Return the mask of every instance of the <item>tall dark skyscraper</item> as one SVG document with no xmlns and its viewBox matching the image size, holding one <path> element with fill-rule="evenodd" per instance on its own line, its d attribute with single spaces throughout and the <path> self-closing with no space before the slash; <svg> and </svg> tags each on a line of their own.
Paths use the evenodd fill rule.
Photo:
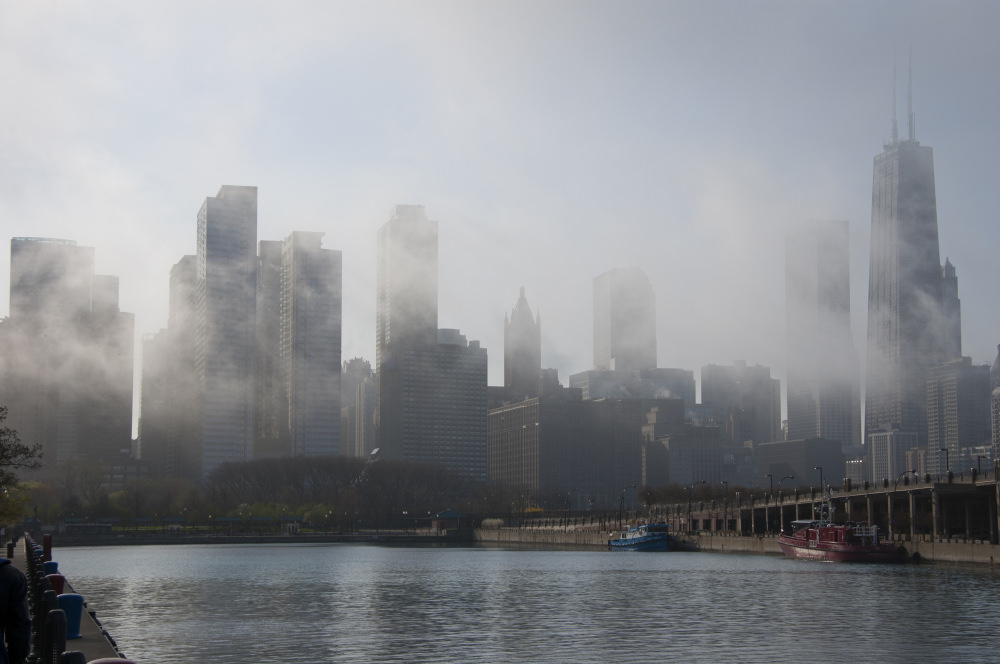
<svg viewBox="0 0 1000 664">
<path fill-rule="evenodd" d="M 375 436 L 375 377 L 370 362 L 359 357 L 344 361 L 341 374 L 341 455 L 367 458 L 376 445 Z"/>
<path fill-rule="evenodd" d="M 342 256 L 340 251 L 321 248 L 323 233 L 297 231 L 289 235 L 282 245 L 281 266 L 280 350 L 292 454 L 296 456 L 340 455 L 340 406 L 342 298 Z"/>
<path fill-rule="evenodd" d="M 195 365 L 201 392 L 201 468 L 203 477 L 223 463 L 249 461 L 253 456 L 254 420 L 253 370 L 256 301 L 255 274 L 257 263 L 257 187 L 222 186 L 216 197 L 207 197 L 198 214 L 197 234 L 195 310 Z"/>
<path fill-rule="evenodd" d="M 271 458 L 289 456 L 291 451 L 288 427 L 288 401 L 285 391 L 281 358 L 281 314 L 282 282 L 281 269 L 282 241 L 262 240 L 258 244 L 256 283 L 256 301 L 254 375 L 255 400 L 254 417 L 255 437 L 253 458 Z"/>
<path fill-rule="evenodd" d="M 899 140 L 893 123 L 892 139 L 874 160 L 867 334 L 868 352 L 865 415 L 865 434 L 891 427 L 917 434 L 920 446 L 927 443 L 926 389 L 927 370 L 957 356 L 961 350 L 957 281 L 950 263 L 943 268 L 940 262 L 933 157 L 932 148 L 921 145 L 915 138 L 913 115 L 910 111 L 908 140 Z"/>
<path fill-rule="evenodd" d="M 593 349 L 595 370 L 612 370 L 625 372 L 657 368 L 655 297 L 652 287 L 646 275 L 637 266 L 610 270 L 594 279 L 594 328 Z"/>
<path fill-rule="evenodd" d="M 730 441 L 738 445 L 746 441 L 764 443 L 780 440 L 781 405 L 780 400 L 780 381 L 771 377 L 769 368 L 765 366 L 747 366 L 746 361 L 738 361 L 732 366 L 707 365 L 701 368 L 701 404 L 718 410 L 721 420 L 715 423 L 723 426 Z"/>
<path fill-rule="evenodd" d="M 541 372 L 541 329 L 540 316 L 536 318 L 532 313 L 525 296 L 525 291 L 522 286 L 519 298 L 509 317 L 505 316 L 504 337 L 504 375 L 505 387 L 511 397 L 537 396 L 539 391 L 539 383 Z"/>
<path fill-rule="evenodd" d="M 818 221 L 808 223 L 786 238 L 786 309 L 788 353 L 787 400 L 788 438 L 792 440 L 819 438 L 839 441 L 843 448 L 857 447 L 861 444 L 860 373 L 858 358 L 851 334 L 848 221 Z"/>
<path fill-rule="evenodd" d="M 389 456 L 403 456 L 402 427 L 399 410 L 402 402 L 400 363 L 404 350 L 411 347 L 427 346 L 436 343 L 438 303 L 438 239 L 437 222 L 428 220 L 423 206 L 397 205 L 393 209 L 389 220 L 378 230 L 377 242 L 376 357 L 376 439 L 381 452 Z"/>
<path fill-rule="evenodd" d="M 195 328 L 196 256 L 187 254 L 171 268 L 169 284 L 169 308 L 167 328 L 144 338 L 142 366 L 141 415 L 139 422 L 139 457 L 154 475 L 183 478 L 195 482 L 201 480 L 201 400 L 195 365 L 194 333 Z"/>
<path fill-rule="evenodd" d="M 423 206 L 398 205 L 393 208 L 390 219 L 378 230 L 377 247 L 376 371 L 383 363 L 382 354 L 391 348 L 414 344 L 432 344 L 436 342 L 438 318 L 438 235 L 437 222 L 428 220 Z"/>
<path fill-rule="evenodd" d="M 929 369 L 926 389 L 928 432 L 927 472 L 937 474 L 945 472 L 946 468 L 940 467 L 941 457 L 935 450 L 948 449 L 948 458 L 957 464 L 963 448 L 991 444 L 990 401 L 991 390 L 990 379 L 990 367 L 986 365 L 973 365 L 970 357 L 963 357 Z"/>
<path fill-rule="evenodd" d="M 260 241 L 257 267 L 256 344 L 254 371 L 256 401 L 254 458 L 335 455 L 340 453 L 340 372 L 342 301 L 342 252 L 322 248 L 323 233 L 295 231 L 283 241 Z"/>
<path fill-rule="evenodd" d="M 461 475 L 479 480 L 486 480 L 487 354 L 477 341 L 469 341 L 456 329 L 437 330 L 438 263 L 437 224 L 428 220 L 422 206 L 396 206 L 390 220 L 378 230 L 376 340 L 376 436 L 378 448 L 384 456 L 446 467 Z"/>
</svg>

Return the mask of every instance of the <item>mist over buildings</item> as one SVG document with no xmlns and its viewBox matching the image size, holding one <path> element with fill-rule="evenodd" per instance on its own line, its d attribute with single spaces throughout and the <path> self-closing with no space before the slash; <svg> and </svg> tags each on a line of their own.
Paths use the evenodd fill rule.
<svg viewBox="0 0 1000 664">
<path fill-rule="evenodd" d="M 997 281 L 992 162 L 1000 142 L 996 126 L 998 47 L 988 27 L 1000 19 L 994 6 L 910 4 L 749 7 L 725 2 L 712 12 L 695 3 L 634 3 L 629 11 L 552 3 L 467 6 L 440 2 L 433 10 L 397 5 L 304 5 L 298 13 L 263 5 L 233 17 L 230 6 L 152 5 L 144 9 L 110 3 L 111 11 L 71 7 L 59 18 L 29 6 L 3 9 L 0 79 L 18 102 L 1 110 L 0 148 L 10 156 L 0 173 L 0 216 L 10 237 L 64 238 L 89 247 L 88 280 L 64 289 L 69 300 L 91 292 L 88 316 L 134 317 L 133 367 L 166 356 L 161 371 L 191 364 L 194 375 L 173 377 L 169 393 L 189 393 L 213 365 L 218 421 L 234 428 L 218 449 L 244 456 L 298 448 L 287 428 L 292 409 L 315 410 L 307 401 L 273 398 L 279 376 L 312 369 L 260 346 L 291 349 L 298 330 L 281 326 L 282 265 L 304 258 L 325 276 L 285 284 L 297 300 L 330 302 L 328 288 L 340 289 L 339 309 L 317 312 L 339 336 L 326 338 L 328 364 L 357 360 L 337 378 L 340 395 L 377 397 L 374 373 L 390 345 L 410 334 L 393 315 L 400 309 L 428 349 L 485 362 L 489 386 L 505 385 L 505 319 L 536 317 L 540 366 L 583 394 L 678 396 L 701 405 L 708 365 L 761 382 L 767 413 L 753 427 L 774 430 L 772 385 L 780 379 L 777 422 L 814 431 L 824 417 L 793 421 L 783 401 L 818 399 L 820 377 L 836 377 L 840 398 L 860 404 L 868 360 L 869 290 L 872 213 L 872 158 L 890 138 L 892 43 L 914 42 L 914 99 L 923 137 L 934 146 L 936 254 L 913 261 L 930 282 L 956 285 L 947 301 L 961 308 L 960 350 L 979 368 L 993 359 L 1000 322 L 992 287 Z M 644 278 L 624 323 L 598 328 L 596 281 L 631 270 Z M 95 341 L 80 317 L 74 341 L 89 359 L 76 371 L 121 373 L 121 342 Z M 392 243 L 389 220 L 420 221 L 427 249 L 396 255 L 389 273 L 378 252 Z M 232 222 L 219 263 L 211 263 L 197 218 L 214 212 Z M 253 288 L 219 279 L 217 293 L 198 285 L 214 264 L 228 275 L 257 275 Z M 622 354 L 602 340 L 614 328 L 632 337 L 637 357 Z M 916 290 L 905 305 L 933 311 L 939 296 Z M 102 20 L 116 26 L 114 39 L 88 26 Z M 861 441 L 861 412 L 851 416 L 852 440 Z M 180 353 L 183 338 L 200 338 L 202 346 Z M 26 313 L 11 296 L 9 322 Z M 827 233 L 814 219 L 839 219 Z M 198 306 L 221 311 L 212 324 Z M 597 372 L 631 371 L 629 381 Z M 238 185 L 207 197 L 222 181 Z M 397 306 L 382 317 L 389 292 Z M 262 379 L 248 387 L 249 367 Z M 252 213 L 255 228 L 238 228 Z M 64 317 L 77 309 L 56 303 Z"/>
</svg>

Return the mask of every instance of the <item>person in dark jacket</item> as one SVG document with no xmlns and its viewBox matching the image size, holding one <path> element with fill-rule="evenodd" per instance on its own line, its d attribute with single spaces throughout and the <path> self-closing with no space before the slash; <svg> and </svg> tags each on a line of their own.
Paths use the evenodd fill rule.
<svg viewBox="0 0 1000 664">
<path fill-rule="evenodd" d="M 27 601 L 27 582 L 24 574 L 6 559 L 0 559 L 0 622 L 10 664 L 23 664 L 28 656 L 30 647 L 30 618 Z"/>
</svg>

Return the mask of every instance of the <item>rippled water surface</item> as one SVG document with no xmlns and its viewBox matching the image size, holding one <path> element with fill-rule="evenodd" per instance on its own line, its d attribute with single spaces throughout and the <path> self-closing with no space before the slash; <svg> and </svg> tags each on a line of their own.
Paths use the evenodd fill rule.
<svg viewBox="0 0 1000 664">
<path fill-rule="evenodd" d="M 787 560 L 775 557 L 713 554 L 514 550 L 486 548 L 405 548 L 359 545 L 278 545 L 146 546 L 55 549 L 60 569 L 86 599 L 125 654 L 143 664 L 159 662 L 311 662 L 768 662 L 787 660 L 814 662 L 997 662 L 995 635 L 1000 621 L 1000 573 L 986 569 L 933 566 L 848 565 Z"/>
</svg>

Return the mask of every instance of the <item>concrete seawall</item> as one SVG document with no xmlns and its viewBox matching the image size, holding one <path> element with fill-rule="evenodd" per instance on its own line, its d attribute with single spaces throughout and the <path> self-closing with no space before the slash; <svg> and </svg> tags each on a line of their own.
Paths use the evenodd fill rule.
<svg viewBox="0 0 1000 664">
<path fill-rule="evenodd" d="M 546 528 L 501 528 L 499 529 L 477 529 L 474 534 L 474 539 L 477 543 L 518 546 L 559 546 L 608 549 L 608 531 Z M 774 537 L 756 536 L 748 537 L 704 534 L 706 535 L 680 536 L 678 540 L 679 550 L 781 555 L 781 551 Z"/>
<path fill-rule="evenodd" d="M 587 531 L 538 528 L 502 528 L 498 529 L 477 529 L 473 535 L 476 543 L 518 546 L 551 546 L 606 549 L 609 533 L 605 531 Z M 908 558 L 913 561 L 961 564 L 994 565 L 1000 562 L 1000 546 L 977 541 L 902 541 L 898 543 L 907 550 Z M 678 537 L 680 550 L 765 555 L 783 555 L 774 536 L 734 536 L 707 533 L 696 535 Z"/>
<path fill-rule="evenodd" d="M 474 533 L 474 541 L 480 543 L 502 545 L 526 545 L 549 546 L 585 547 L 597 547 L 606 549 L 608 545 L 608 535 L 607 531 L 585 530 L 574 530 L 519 528 L 500 528 L 498 529 L 476 529 Z"/>
</svg>

